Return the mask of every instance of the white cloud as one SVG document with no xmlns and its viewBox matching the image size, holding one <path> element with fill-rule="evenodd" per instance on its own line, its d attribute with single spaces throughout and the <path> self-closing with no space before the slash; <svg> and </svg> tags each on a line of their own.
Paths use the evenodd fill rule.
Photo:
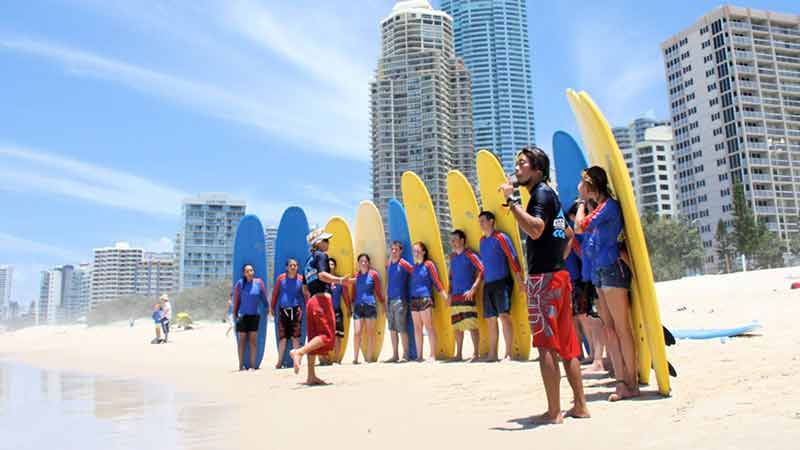
<svg viewBox="0 0 800 450">
<path fill-rule="evenodd" d="M 20 190 L 45 193 L 53 195 L 71 197 L 98 204 L 155 215 L 173 216 L 179 214 L 181 202 L 188 195 L 181 191 L 125 172 L 67 158 L 44 152 L 12 146 L 0 145 L 0 161 L 2 165 L 0 172 L 0 189 L 9 190 Z"/>
</svg>

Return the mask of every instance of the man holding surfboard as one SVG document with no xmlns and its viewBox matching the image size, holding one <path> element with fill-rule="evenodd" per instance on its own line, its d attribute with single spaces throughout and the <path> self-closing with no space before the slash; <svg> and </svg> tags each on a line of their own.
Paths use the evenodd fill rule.
<svg viewBox="0 0 800 450">
<path fill-rule="evenodd" d="M 550 169 L 549 157 L 540 149 L 535 147 L 531 149 L 525 148 L 517 155 L 515 174 L 519 184 L 530 192 L 531 197 L 527 206 L 523 207 L 511 178 L 499 188 L 506 198 L 506 204 L 527 237 L 526 241 L 528 276 L 527 285 L 529 320 L 533 337 L 533 345 L 539 349 L 539 362 L 548 402 L 548 411 L 532 420 L 537 423 L 548 424 L 562 423 L 564 418 L 560 406 L 560 372 L 557 359 L 561 357 L 574 397 L 574 406 L 565 415 L 577 418 L 590 418 L 583 389 L 579 360 L 580 350 L 572 318 L 570 275 L 564 265 L 565 249 L 572 238 L 572 230 L 567 226 L 558 196 L 548 184 Z"/>
<path fill-rule="evenodd" d="M 475 301 L 476 293 L 482 280 L 484 269 L 480 259 L 472 250 L 466 247 L 466 235 L 463 230 L 457 229 L 452 231 L 450 241 L 453 251 L 450 256 L 450 299 L 451 323 L 455 331 L 456 343 L 456 353 L 453 361 L 463 361 L 462 351 L 465 331 L 470 333 L 473 346 L 473 355 L 469 362 L 476 362 L 479 358 L 479 328 L 477 307 Z"/>
<path fill-rule="evenodd" d="M 409 309 L 409 295 L 408 290 L 410 277 L 413 272 L 413 266 L 402 257 L 403 245 L 400 241 L 393 241 L 390 250 L 390 260 L 387 266 L 387 309 L 388 327 L 390 331 L 393 354 L 391 358 L 384 362 L 389 363 L 395 363 L 401 361 L 399 353 L 399 341 L 402 342 L 403 353 L 402 361 L 409 361 L 409 339 L 407 331 L 407 317 Z"/>
<path fill-rule="evenodd" d="M 326 356 L 335 346 L 335 317 L 330 290 L 330 284 L 343 284 L 346 278 L 333 276 L 330 272 L 330 267 L 327 252 L 331 235 L 321 228 L 313 231 L 306 237 L 311 249 L 311 253 L 305 265 L 304 278 L 309 297 L 306 307 L 307 317 L 307 336 L 309 340 L 303 347 L 290 351 L 294 366 L 295 374 L 299 373 L 303 355 L 308 355 L 307 385 L 326 385 L 325 381 L 317 377 L 315 373 L 316 356 Z"/>
</svg>

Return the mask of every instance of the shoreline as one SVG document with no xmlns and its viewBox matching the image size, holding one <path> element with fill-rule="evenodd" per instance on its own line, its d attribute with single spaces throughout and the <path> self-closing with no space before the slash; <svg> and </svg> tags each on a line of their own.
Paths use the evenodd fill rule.
<svg viewBox="0 0 800 450">
<path fill-rule="evenodd" d="M 288 369 L 273 370 L 276 355 L 270 327 L 264 364 L 261 371 L 238 373 L 232 337 L 225 337 L 226 323 L 200 323 L 196 329 L 171 333 L 169 345 L 150 345 L 153 332 L 151 323 L 95 326 L 34 327 L 0 335 L 0 357 L 36 367 L 164 382 L 182 392 L 198 394 L 233 406 L 238 412 L 230 419 L 241 425 L 237 447 L 260 445 L 266 440 L 278 448 L 299 444 L 351 449 L 372 447 L 407 448 L 415 442 L 428 446 L 529 445 L 532 438 L 567 447 L 591 445 L 603 449 L 637 446 L 662 449 L 691 445 L 706 448 L 742 448 L 763 445 L 766 432 L 772 448 L 793 448 L 800 437 L 800 357 L 797 350 L 800 340 L 795 323 L 800 314 L 800 292 L 790 291 L 791 277 L 800 275 L 800 268 L 686 278 L 657 285 L 663 323 L 670 329 L 732 327 L 758 319 L 762 325 L 753 337 L 680 342 L 666 351 L 679 376 L 673 379 L 672 397 L 659 397 L 654 381 L 643 389 L 643 398 L 611 404 L 605 400 L 614 387 L 602 386 L 611 380 L 589 376 L 583 379 L 593 418 L 587 420 L 567 419 L 564 425 L 530 428 L 521 421 L 545 410 L 544 391 L 535 361 L 498 363 L 425 363 L 345 365 L 319 368 L 319 375 L 334 384 L 326 387 L 303 387 L 304 371 L 298 376 Z M 569 409 L 571 392 L 563 376 L 561 386 L 562 410 Z M 352 360 L 352 349 L 348 349 L 344 362 Z M 387 335 L 384 349 L 392 349 Z M 418 441 L 397 438 L 417 436 Z M 472 348 L 466 343 L 465 354 Z"/>
</svg>

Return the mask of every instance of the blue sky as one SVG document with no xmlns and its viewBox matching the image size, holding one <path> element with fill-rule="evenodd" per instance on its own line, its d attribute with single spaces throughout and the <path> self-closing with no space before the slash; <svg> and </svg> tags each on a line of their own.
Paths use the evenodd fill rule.
<svg viewBox="0 0 800 450">
<path fill-rule="evenodd" d="M 390 12 L 394 0 L 296 0 L 201 0 L 193 1 L 34 0 L 22 2 L 0 2 L 0 264 L 17 266 L 16 297 L 27 302 L 36 296 L 38 271 L 49 266 L 90 260 L 91 249 L 123 240 L 150 250 L 170 250 L 179 224 L 180 199 L 199 192 L 224 191 L 248 201 L 248 210 L 275 224 L 284 208 L 292 203 L 305 207 L 312 220 L 323 224 L 331 215 L 353 216 L 357 202 L 369 196 L 368 88 L 380 49 L 378 22 Z M 533 56 L 537 142 L 548 150 L 554 130 L 576 131 L 563 91 L 570 86 L 590 92 L 613 124 L 623 124 L 640 115 L 667 117 L 667 101 L 659 43 L 717 5 L 715 1 L 528 2 Z M 794 1 L 753 1 L 744 6 L 800 14 Z"/>
</svg>

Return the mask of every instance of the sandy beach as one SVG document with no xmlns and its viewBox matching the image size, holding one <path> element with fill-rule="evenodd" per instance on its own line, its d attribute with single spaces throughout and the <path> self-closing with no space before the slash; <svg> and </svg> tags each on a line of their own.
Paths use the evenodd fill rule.
<svg viewBox="0 0 800 450">
<path fill-rule="evenodd" d="M 593 419 L 585 420 L 567 419 L 564 425 L 532 428 L 524 423 L 527 417 L 545 411 L 545 396 L 536 361 L 493 364 L 445 363 L 418 363 L 323 367 L 318 373 L 333 385 L 310 388 L 298 384 L 304 379 L 289 370 L 273 370 L 276 352 L 270 338 L 262 371 L 237 373 L 233 339 L 224 337 L 227 325 L 204 323 L 194 330 L 173 332 L 169 345 L 149 345 L 153 325 L 143 318 L 131 329 L 127 323 L 91 328 L 81 326 L 37 327 L 0 335 L 0 358 L 39 367 L 148 380 L 173 386 L 177 391 L 202 395 L 217 402 L 227 413 L 213 420 L 228 420 L 236 429 L 230 439 L 232 448 L 392 448 L 444 446 L 450 448 L 526 448 L 544 445 L 565 448 L 646 448 L 650 449 L 703 448 L 796 448 L 800 439 L 800 336 L 800 291 L 788 290 L 792 281 L 800 280 L 800 267 L 720 276 L 694 277 L 657 285 L 663 321 L 669 329 L 733 327 L 757 320 L 764 326 L 752 336 L 726 340 L 680 341 L 667 352 L 679 375 L 672 380 L 673 395 L 667 399 L 657 395 L 655 384 L 645 388 L 643 398 L 614 404 L 607 402 L 610 380 L 596 377 L 584 379 Z M 570 394 L 566 379 L 562 379 L 563 409 L 569 408 Z M 383 358 L 392 347 L 386 338 Z M 344 361 L 352 360 L 351 348 Z"/>
</svg>

